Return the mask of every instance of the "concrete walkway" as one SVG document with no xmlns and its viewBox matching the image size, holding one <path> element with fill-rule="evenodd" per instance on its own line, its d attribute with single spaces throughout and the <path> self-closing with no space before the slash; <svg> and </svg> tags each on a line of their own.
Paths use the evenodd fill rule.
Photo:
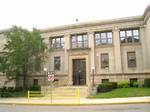
<svg viewBox="0 0 150 112">
<path fill-rule="evenodd" d="M 75 104 L 74 105 L 78 104 L 78 103 L 77 99 L 58 99 L 52 100 L 52 103 L 50 99 L 46 98 L 47 99 L 42 98 L 38 98 L 30 99 L 28 102 L 27 98 L 0 98 L 0 104 L 17 104 L 32 105 L 30 104 L 35 105 L 52 105 L 50 104 L 57 105 L 71 105 Z M 92 104 L 90 105 L 99 104 L 119 104 L 134 103 L 150 103 L 150 96 L 146 97 L 137 97 L 123 98 L 119 98 L 103 99 L 91 99 L 81 98 L 80 101 L 80 105 L 88 105 Z"/>
</svg>

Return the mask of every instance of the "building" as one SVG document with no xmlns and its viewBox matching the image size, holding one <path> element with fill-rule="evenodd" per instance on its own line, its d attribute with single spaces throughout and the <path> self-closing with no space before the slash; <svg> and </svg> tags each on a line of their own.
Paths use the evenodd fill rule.
<svg viewBox="0 0 150 112">
<path fill-rule="evenodd" d="M 91 22 L 83 23 L 79 23 L 57 27 L 50 28 L 41 30 L 43 34 L 41 34 L 48 46 L 52 49 L 49 54 L 47 62 L 45 65 L 48 71 L 55 71 L 55 79 L 57 79 L 60 85 L 73 85 L 75 86 L 84 85 L 88 86 L 92 84 L 94 77 L 94 84 L 97 84 L 109 81 L 114 82 L 123 81 L 127 81 L 136 80 L 142 84 L 145 78 L 150 78 L 150 44 L 149 46 L 150 40 L 150 4 L 145 10 L 144 14 L 140 16 L 136 16 L 124 18 L 108 20 Z M 41 85 L 48 83 L 44 72 L 40 75 L 36 75 L 28 77 L 29 85 L 37 83 Z"/>
</svg>

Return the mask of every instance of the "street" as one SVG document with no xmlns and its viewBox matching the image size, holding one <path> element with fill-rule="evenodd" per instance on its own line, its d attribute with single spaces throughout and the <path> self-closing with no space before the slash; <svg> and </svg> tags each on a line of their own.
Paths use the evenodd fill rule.
<svg viewBox="0 0 150 112">
<path fill-rule="evenodd" d="M 0 105 L 0 112 L 150 112 L 150 104 L 146 103 L 142 103 L 144 104 L 123 104 L 107 105 L 94 105 L 88 106 L 90 105 L 84 106 L 33 106 L 25 105 L 27 106 L 21 105 Z"/>
</svg>

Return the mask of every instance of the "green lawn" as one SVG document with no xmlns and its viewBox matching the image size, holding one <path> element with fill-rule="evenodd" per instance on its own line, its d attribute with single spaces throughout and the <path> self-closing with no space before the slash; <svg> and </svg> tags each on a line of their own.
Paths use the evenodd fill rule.
<svg viewBox="0 0 150 112">
<path fill-rule="evenodd" d="M 150 88 L 117 88 L 119 89 L 115 89 L 109 92 L 103 93 L 97 93 L 99 94 L 92 96 L 87 97 L 89 98 L 118 98 L 133 97 L 148 96 L 150 96 Z"/>
</svg>

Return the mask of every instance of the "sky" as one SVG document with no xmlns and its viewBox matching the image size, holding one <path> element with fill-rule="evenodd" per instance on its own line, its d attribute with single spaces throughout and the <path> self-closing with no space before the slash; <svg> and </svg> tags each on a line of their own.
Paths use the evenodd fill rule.
<svg viewBox="0 0 150 112">
<path fill-rule="evenodd" d="M 110 19 L 125 17 L 132 16 L 142 15 L 146 7 L 150 4 L 150 0 L 0 0 L 0 30 L 8 29 L 9 28 L 13 25 L 22 26 L 20 27 L 26 28 L 30 30 L 34 27 L 35 28 L 42 29 L 57 26 L 72 24 L 76 24 L 76 19 L 80 20 L 77 22 L 80 23 L 91 21 Z"/>
</svg>

